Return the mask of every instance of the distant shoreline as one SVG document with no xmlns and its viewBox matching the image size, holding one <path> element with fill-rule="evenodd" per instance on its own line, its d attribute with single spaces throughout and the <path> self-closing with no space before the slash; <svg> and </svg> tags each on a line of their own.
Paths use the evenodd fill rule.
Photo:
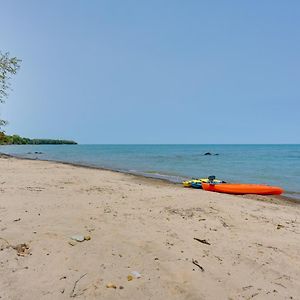
<svg viewBox="0 0 300 300">
<path fill-rule="evenodd" d="M 3 132 L 0 132 L 0 145 L 74 145 L 78 144 L 78 143 L 72 140 L 52 139 L 37 138 L 33 139 L 28 138 L 19 136 L 20 135 L 7 135 Z"/>
</svg>

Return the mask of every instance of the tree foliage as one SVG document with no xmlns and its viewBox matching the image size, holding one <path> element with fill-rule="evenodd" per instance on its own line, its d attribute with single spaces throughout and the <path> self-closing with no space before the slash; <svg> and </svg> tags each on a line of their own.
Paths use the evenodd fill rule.
<svg viewBox="0 0 300 300">
<path fill-rule="evenodd" d="M 0 52 L 0 103 L 4 102 L 8 95 L 8 90 L 10 89 L 10 85 L 9 81 L 11 78 L 11 76 L 16 74 L 20 67 L 20 64 L 21 60 L 15 57 L 10 57 L 9 53 L 8 52 L 4 53 Z"/>
<path fill-rule="evenodd" d="M 0 50 L 0 103 L 4 103 L 6 98 L 8 97 L 8 92 L 11 88 L 10 81 L 11 77 L 16 74 L 20 67 L 21 60 L 16 57 L 10 57 L 10 55 L 8 52 L 4 53 L 3 54 Z M 0 119 L 0 130 L 2 126 L 6 125 L 6 121 Z"/>
</svg>

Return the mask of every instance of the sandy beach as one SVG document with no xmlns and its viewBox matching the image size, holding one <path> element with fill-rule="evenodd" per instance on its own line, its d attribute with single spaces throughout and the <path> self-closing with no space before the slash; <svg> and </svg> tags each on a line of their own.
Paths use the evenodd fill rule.
<svg viewBox="0 0 300 300">
<path fill-rule="evenodd" d="M 0 165 L 0 299 L 11 299 L 172 299 L 300 299 L 300 205 L 279 199 L 272 201 L 262 196 L 258 199 L 220 194 L 184 188 L 174 184 L 110 171 L 86 168 L 50 162 L 1 157 Z M 86 240 L 78 243 L 70 238 L 75 235 L 85 236 Z"/>
</svg>

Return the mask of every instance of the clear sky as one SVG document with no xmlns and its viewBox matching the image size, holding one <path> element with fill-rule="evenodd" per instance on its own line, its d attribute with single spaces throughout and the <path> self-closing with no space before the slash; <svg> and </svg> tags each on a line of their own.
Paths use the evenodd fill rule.
<svg viewBox="0 0 300 300">
<path fill-rule="evenodd" d="M 10 94 L 6 104 L 0 107 L 1 117 L 10 121 L 6 131 L 10 134 L 15 133 L 32 138 L 36 137 L 73 139 L 81 143 L 300 143 L 300 1 L 253 0 L 249 1 L 151 0 L 112 0 L 100 1 L 70 0 L 32 1 L 1 0 L 0 37 L 0 51 L 7 51 L 23 60 L 21 70 L 12 82 L 14 90 Z"/>
</svg>

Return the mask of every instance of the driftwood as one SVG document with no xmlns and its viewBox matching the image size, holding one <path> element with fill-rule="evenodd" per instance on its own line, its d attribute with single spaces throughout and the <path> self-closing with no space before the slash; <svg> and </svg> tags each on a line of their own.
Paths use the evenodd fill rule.
<svg viewBox="0 0 300 300">
<path fill-rule="evenodd" d="M 202 272 L 204 272 L 204 268 L 200 265 L 199 264 L 197 260 L 192 259 L 192 263 L 198 267 Z"/>
<path fill-rule="evenodd" d="M 76 297 L 76 293 L 74 293 L 77 285 L 80 280 L 85 276 L 88 274 L 86 273 L 82 275 L 79 279 L 75 281 L 73 288 L 70 294 L 70 297 Z"/>
<path fill-rule="evenodd" d="M 199 242 L 207 245 L 212 245 L 205 239 L 201 239 L 195 238 L 193 239 Z"/>
</svg>

